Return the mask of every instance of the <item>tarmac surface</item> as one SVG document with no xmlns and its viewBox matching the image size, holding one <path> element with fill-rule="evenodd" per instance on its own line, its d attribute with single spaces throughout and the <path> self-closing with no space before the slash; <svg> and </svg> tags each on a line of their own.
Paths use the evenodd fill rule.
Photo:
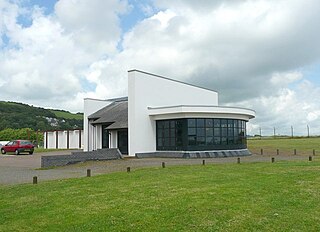
<svg viewBox="0 0 320 232">
<path fill-rule="evenodd" d="M 193 159 L 152 158 L 147 158 L 141 159 L 126 157 L 122 160 L 98 161 L 91 161 L 60 167 L 49 169 L 40 169 L 41 165 L 41 156 L 52 155 L 60 155 L 71 154 L 71 150 L 66 151 L 59 151 L 40 153 L 34 153 L 34 155 L 0 155 L 0 185 L 9 185 L 27 183 L 31 183 L 34 176 L 38 176 L 38 182 L 61 179 L 86 177 L 87 169 L 91 169 L 92 176 L 105 173 L 120 172 L 125 172 L 127 167 L 130 167 L 132 172 L 136 169 L 147 167 L 161 167 L 163 161 L 167 166 L 184 165 L 191 165 L 202 164 L 202 160 L 205 160 L 206 164 L 213 163 L 237 163 L 237 157 L 221 158 Z M 308 160 L 308 156 L 294 155 L 253 155 L 251 156 L 241 157 L 241 163 L 246 162 L 271 162 L 271 157 L 274 157 L 276 162 L 282 160 Z"/>
</svg>

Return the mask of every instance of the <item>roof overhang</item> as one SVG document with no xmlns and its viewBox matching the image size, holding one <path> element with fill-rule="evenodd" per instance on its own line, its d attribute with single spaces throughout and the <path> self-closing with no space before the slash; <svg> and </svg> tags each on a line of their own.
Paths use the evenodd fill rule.
<svg viewBox="0 0 320 232">
<path fill-rule="evenodd" d="M 194 105 L 181 105 L 177 106 L 155 107 L 148 107 L 148 113 L 150 117 L 154 120 L 161 120 L 179 118 L 219 118 L 240 119 L 247 121 L 255 117 L 255 111 L 249 109 L 236 107 L 220 106 L 195 105 Z"/>
</svg>

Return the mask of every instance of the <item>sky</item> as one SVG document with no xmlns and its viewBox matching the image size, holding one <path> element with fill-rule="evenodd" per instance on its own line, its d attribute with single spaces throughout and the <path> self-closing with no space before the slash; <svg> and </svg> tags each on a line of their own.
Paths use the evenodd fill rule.
<svg viewBox="0 0 320 232">
<path fill-rule="evenodd" d="M 204 0 L 68 0 L 0 0 L 0 100 L 21 102 L 47 108 L 55 108 L 78 112 L 83 112 L 83 99 L 88 97 L 102 99 L 127 96 L 127 70 L 138 69 L 219 91 L 219 105 L 236 106 L 254 109 L 257 117 L 248 124 L 248 132 L 253 135 L 260 133 L 260 127 L 263 135 L 274 134 L 274 127 L 277 134 L 291 134 L 291 125 L 295 135 L 306 135 L 308 125 L 311 135 L 320 135 L 320 0 L 258 0 L 254 1 Z"/>
</svg>

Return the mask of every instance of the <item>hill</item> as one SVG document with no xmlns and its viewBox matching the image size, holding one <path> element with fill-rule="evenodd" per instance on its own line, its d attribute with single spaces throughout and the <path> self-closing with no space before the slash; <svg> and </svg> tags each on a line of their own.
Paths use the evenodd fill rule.
<svg viewBox="0 0 320 232">
<path fill-rule="evenodd" d="M 81 129 L 83 126 L 83 114 L 81 113 L 74 114 L 67 111 L 55 109 L 45 109 L 40 107 L 36 107 L 21 103 L 0 101 L 0 130 L 8 128 L 16 129 L 25 128 L 30 128 L 34 130 L 39 130 L 43 131 L 47 130 L 66 129 Z"/>
</svg>

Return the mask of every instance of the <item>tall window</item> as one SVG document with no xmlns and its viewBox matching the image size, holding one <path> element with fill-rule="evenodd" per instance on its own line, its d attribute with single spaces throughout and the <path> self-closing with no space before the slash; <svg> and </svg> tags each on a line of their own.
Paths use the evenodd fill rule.
<svg viewBox="0 0 320 232">
<path fill-rule="evenodd" d="M 157 121 L 156 128 L 157 126 L 157 144 L 158 150 L 178 150 L 182 148 L 182 139 L 183 135 L 182 126 L 182 120 L 163 120 L 161 121 Z"/>
<path fill-rule="evenodd" d="M 200 150 L 210 150 L 233 149 L 241 149 L 246 148 L 246 123 L 244 120 L 230 119 L 206 118 L 190 118 L 188 119 L 183 119 L 161 120 L 156 122 L 157 134 L 157 150 Z"/>
</svg>

